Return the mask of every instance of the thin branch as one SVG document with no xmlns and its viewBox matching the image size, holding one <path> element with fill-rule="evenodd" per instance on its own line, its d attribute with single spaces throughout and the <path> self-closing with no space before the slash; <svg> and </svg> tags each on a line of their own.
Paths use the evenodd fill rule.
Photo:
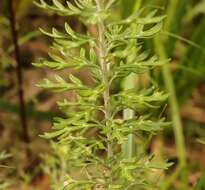
<svg viewBox="0 0 205 190">
<path fill-rule="evenodd" d="M 13 41 L 15 52 L 15 57 L 17 65 L 16 70 L 17 79 L 18 85 L 18 95 L 20 107 L 20 113 L 19 111 L 21 121 L 22 129 L 23 129 L 22 134 L 23 138 L 22 136 L 24 142 L 29 143 L 30 141 L 29 135 L 28 133 L 27 116 L 26 118 L 25 104 L 23 86 L 23 81 L 22 64 L 21 59 L 19 46 L 18 41 L 18 33 L 16 27 L 16 22 L 14 10 L 13 0 L 9 0 L 9 6 L 10 18 L 9 16 L 11 28 L 11 33 Z"/>
</svg>

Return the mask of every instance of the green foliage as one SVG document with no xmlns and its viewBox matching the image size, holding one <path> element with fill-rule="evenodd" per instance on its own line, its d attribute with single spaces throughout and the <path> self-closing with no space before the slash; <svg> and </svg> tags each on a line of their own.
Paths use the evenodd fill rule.
<svg viewBox="0 0 205 190">
<path fill-rule="evenodd" d="M 142 44 L 133 43 L 133 39 L 137 39 L 141 40 L 153 37 L 161 29 L 164 16 L 156 16 L 157 11 L 152 11 L 146 16 L 142 16 L 142 10 L 137 14 L 133 14 L 127 18 L 119 21 L 110 21 L 112 15 L 111 8 L 118 1 L 112 0 L 76 0 L 74 4 L 67 2 L 67 5 L 63 5 L 60 1 L 54 0 L 52 5 L 48 4 L 42 0 L 35 3 L 40 7 L 64 16 L 70 16 L 75 15 L 88 27 L 91 25 L 96 28 L 97 34 L 92 34 L 87 31 L 87 34 L 81 34 L 76 32 L 66 23 L 64 32 L 61 32 L 54 28 L 49 32 L 40 30 L 45 34 L 54 39 L 51 53 L 49 53 L 50 60 L 42 59 L 33 65 L 40 67 L 47 67 L 54 70 L 59 70 L 70 68 L 77 70 L 84 68 L 88 69 L 92 76 L 93 84 L 89 86 L 71 73 L 68 80 L 56 74 L 55 79 L 46 79 L 37 86 L 59 93 L 71 91 L 76 92 L 76 99 L 73 103 L 66 99 L 58 102 L 58 106 L 65 113 L 63 118 L 54 118 L 53 131 L 42 136 L 48 139 L 52 139 L 52 145 L 54 152 L 54 156 L 44 156 L 47 163 L 45 170 L 52 175 L 53 189 L 79 190 L 104 189 L 108 190 L 117 189 L 121 190 L 128 189 L 158 189 L 157 184 L 152 182 L 150 172 L 159 169 L 167 169 L 170 164 L 158 162 L 154 156 L 148 156 L 144 154 L 139 155 L 130 159 L 125 159 L 119 145 L 124 144 L 129 134 L 154 134 L 170 124 L 162 119 L 156 119 L 153 113 L 167 97 L 167 95 L 157 90 L 154 87 L 140 91 L 133 89 L 120 91 L 115 93 L 111 90 L 114 81 L 125 78 L 132 73 L 142 74 L 163 64 L 168 61 L 166 60 L 159 62 L 156 56 L 150 56 L 147 52 L 143 50 Z M 121 115 L 122 110 L 128 108 L 136 112 L 132 119 L 124 120 Z M 136 53 L 131 53 L 133 49 L 137 49 Z M 94 135 L 88 135 L 94 131 Z"/>
</svg>

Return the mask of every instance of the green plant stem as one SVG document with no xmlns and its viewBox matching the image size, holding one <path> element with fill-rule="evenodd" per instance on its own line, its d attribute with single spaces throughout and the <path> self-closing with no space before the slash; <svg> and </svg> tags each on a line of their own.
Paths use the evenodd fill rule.
<svg viewBox="0 0 205 190">
<path fill-rule="evenodd" d="M 135 150 L 134 138 L 135 138 L 133 134 L 129 134 L 128 137 L 127 142 L 122 146 L 123 150 L 123 153 L 126 158 L 131 159 L 133 157 Z M 125 91 L 126 90 L 127 90 L 135 88 L 135 81 L 137 77 L 137 75 L 132 73 L 125 79 L 123 87 Z M 123 117 L 125 120 L 130 119 L 134 116 L 135 112 L 130 109 L 125 109 L 123 112 Z M 142 3 L 142 0 L 136 0 L 135 5 L 134 3 L 134 8 L 133 12 L 137 12 L 140 8 Z"/>
<path fill-rule="evenodd" d="M 169 1 L 170 3 L 168 5 L 167 11 L 167 15 L 166 13 L 167 17 L 166 22 L 164 26 L 164 30 L 166 31 L 170 31 L 172 25 L 174 20 L 177 8 L 178 2 L 178 0 L 171 0 Z"/>
<path fill-rule="evenodd" d="M 107 120 L 108 122 L 111 117 L 110 108 L 109 96 L 110 98 L 110 91 L 109 80 L 108 78 L 110 70 L 109 63 L 107 63 L 106 58 L 107 53 L 106 51 L 105 34 L 105 25 L 103 21 L 102 21 L 97 25 L 98 29 L 98 32 L 99 42 L 98 46 L 99 60 L 102 71 L 102 73 L 103 83 L 104 83 L 106 88 L 104 93 L 103 96 L 104 101 L 105 117 L 106 122 Z M 111 133 L 110 131 L 107 135 L 107 144 L 108 158 L 111 158 L 113 155 L 112 145 L 111 138 Z M 102 11 L 104 7 L 103 6 L 103 1 L 101 0 L 96 0 L 98 11 Z"/>
<path fill-rule="evenodd" d="M 134 136 L 133 134 L 129 134 L 128 137 L 127 141 L 123 146 L 123 153 L 126 158 L 131 159 L 133 157 L 134 153 Z M 131 74 L 125 79 L 124 84 L 124 90 L 134 89 L 133 88 L 135 87 L 135 80 L 137 76 L 136 75 L 132 73 L 133 74 Z M 134 111 L 130 109 L 127 109 L 123 110 L 123 118 L 126 120 L 131 119 L 134 115 Z"/>
<path fill-rule="evenodd" d="M 175 87 L 174 83 L 169 66 L 170 65 L 164 65 L 162 69 L 163 71 L 163 76 L 165 85 L 167 90 L 170 94 L 169 98 L 169 102 L 171 111 L 172 118 L 176 143 L 177 152 L 179 157 L 179 162 L 178 169 L 175 171 L 179 170 L 183 170 L 186 166 L 186 150 L 183 132 L 183 129 L 180 115 L 179 106 L 177 100 Z M 176 13 L 179 0 L 173 0 L 168 4 L 167 13 L 167 17 L 166 22 L 164 28 L 164 30 L 168 32 L 171 31 L 171 27 L 174 21 Z M 161 59 L 167 59 L 168 56 L 167 56 L 163 43 L 165 44 L 168 42 L 168 38 L 164 38 L 163 40 L 158 36 L 155 40 L 155 46 Z M 176 174 L 180 175 L 180 172 L 176 172 Z M 172 182 L 172 180 L 170 180 L 170 185 Z M 172 179 L 175 180 L 175 177 Z"/>
<path fill-rule="evenodd" d="M 180 116 L 179 108 L 176 96 L 174 83 L 173 80 L 169 67 L 170 66 L 166 64 L 162 67 L 162 71 L 165 85 L 167 90 L 169 94 L 169 103 L 171 111 L 171 115 L 173 123 L 175 137 L 176 143 L 177 152 L 179 157 L 179 166 L 178 166 L 180 170 L 184 168 L 186 165 L 186 155 L 184 139 L 182 124 Z M 154 39 L 155 48 L 161 60 L 166 60 L 167 58 L 167 56 L 161 39 L 159 36 Z M 177 175 L 181 172 L 176 171 Z M 170 179 L 174 179 L 177 177 L 174 177 Z M 169 183 L 170 185 L 172 184 L 170 183 Z"/>
<path fill-rule="evenodd" d="M 140 8 L 142 4 L 142 0 L 136 0 L 136 2 L 134 8 L 134 12 L 138 11 Z"/>
<path fill-rule="evenodd" d="M 176 140 L 177 151 L 179 155 L 181 165 L 185 165 L 186 161 L 186 154 L 185 149 L 183 132 L 181 119 L 180 118 L 180 114 L 177 100 L 176 96 L 174 83 L 173 80 L 169 67 L 170 66 L 166 64 L 164 65 L 163 65 L 162 69 L 164 80 L 165 85 L 167 90 L 169 94 L 169 101 L 172 117 L 173 122 L 174 126 L 174 129 Z M 165 60 L 167 59 L 167 56 L 161 40 L 159 36 L 154 39 L 156 50 L 158 54 L 160 57 L 160 59 Z"/>
<path fill-rule="evenodd" d="M 171 73 L 169 66 L 169 65 L 165 64 L 162 69 L 164 81 L 166 88 L 169 93 L 169 103 L 171 111 L 171 115 L 173 123 L 175 137 L 177 152 L 179 159 L 179 164 L 176 169 L 176 170 L 172 176 L 167 180 L 162 189 L 164 190 L 168 189 L 170 185 L 172 185 L 173 181 L 179 176 L 181 172 L 186 166 L 186 151 L 182 124 L 180 116 L 179 106 L 177 100 L 175 87 Z M 166 24 L 165 22 L 164 30 L 169 32 L 173 23 L 176 14 L 177 6 L 179 1 L 177 0 L 172 0 L 168 6 Z M 160 59 L 167 59 L 168 57 L 165 50 L 163 43 L 167 44 L 168 38 L 168 37 L 163 39 L 163 42 L 159 36 L 154 39 L 155 48 L 157 52 L 160 57 Z"/>
</svg>

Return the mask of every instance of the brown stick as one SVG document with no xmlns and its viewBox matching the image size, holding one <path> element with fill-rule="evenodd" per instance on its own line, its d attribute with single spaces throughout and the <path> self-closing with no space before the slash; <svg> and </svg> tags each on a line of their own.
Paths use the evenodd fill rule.
<svg viewBox="0 0 205 190">
<path fill-rule="evenodd" d="M 28 143 L 30 142 L 30 138 L 29 138 L 27 121 L 25 108 L 25 104 L 23 86 L 23 79 L 22 66 L 20 52 L 18 41 L 18 33 L 16 27 L 16 22 L 14 10 L 13 6 L 13 0 L 9 0 L 9 6 L 10 18 L 11 32 L 15 49 L 15 57 L 17 65 L 16 70 L 17 79 L 18 85 L 18 93 L 20 112 L 19 111 L 21 121 L 22 129 L 23 129 L 22 134 L 23 141 L 26 143 Z"/>
</svg>

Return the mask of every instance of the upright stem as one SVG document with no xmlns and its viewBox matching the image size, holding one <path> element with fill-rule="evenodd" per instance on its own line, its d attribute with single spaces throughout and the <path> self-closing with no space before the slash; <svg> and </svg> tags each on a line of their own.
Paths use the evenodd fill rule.
<svg viewBox="0 0 205 190">
<path fill-rule="evenodd" d="M 173 23 L 175 16 L 175 12 L 176 14 L 177 7 L 179 0 L 172 0 L 168 1 L 171 3 L 168 4 L 167 13 L 167 17 L 166 22 L 164 28 L 165 31 L 170 31 L 171 26 Z"/>
<path fill-rule="evenodd" d="M 179 159 L 179 164 L 176 170 L 172 176 L 165 182 L 161 189 L 165 190 L 169 188 L 170 185 L 172 185 L 173 181 L 180 175 L 182 170 L 186 167 L 186 150 L 183 132 L 182 122 L 181 121 L 179 107 L 176 95 L 176 92 L 174 83 L 172 75 L 168 64 L 165 64 L 162 69 L 164 81 L 166 88 L 169 93 L 169 103 L 171 111 L 171 115 L 173 123 L 173 126 L 175 137 L 177 152 Z M 169 32 L 173 23 L 175 16 L 179 0 L 171 0 L 169 4 L 168 3 L 167 13 L 167 17 L 166 22 L 164 28 L 164 30 Z M 155 48 L 161 60 L 162 59 L 167 59 L 168 57 L 165 49 L 163 43 L 167 43 L 169 38 L 165 38 L 163 39 L 159 36 L 154 39 Z M 185 188 L 183 189 L 187 189 L 186 184 L 186 179 L 185 180 Z M 186 175 L 184 171 L 183 174 L 185 179 Z"/>
<path fill-rule="evenodd" d="M 177 100 L 175 87 L 172 75 L 168 65 L 164 65 L 162 69 L 163 69 L 163 74 L 165 85 L 167 89 L 167 90 L 170 94 L 169 98 L 169 102 L 171 110 L 173 124 L 174 126 L 174 130 L 176 142 L 177 151 L 179 156 L 180 164 L 181 164 L 183 168 L 186 164 L 186 150 L 185 145 L 183 132 L 183 128 L 181 120 L 178 102 Z M 171 27 L 173 23 L 175 16 L 179 0 L 171 0 L 168 6 L 167 11 L 167 19 L 165 23 L 164 30 L 167 31 L 171 31 Z M 163 43 L 167 43 L 168 39 L 165 38 L 163 42 L 160 37 L 155 39 L 155 44 L 157 48 L 156 48 L 161 59 L 167 59 L 167 57 L 165 49 L 163 45 Z"/>
<path fill-rule="evenodd" d="M 126 158 L 131 159 L 133 157 L 135 148 L 134 149 L 135 144 L 134 146 L 134 140 L 135 136 L 133 134 L 129 134 L 128 137 L 127 141 L 124 145 L 123 143 L 123 153 Z M 127 90 L 135 88 L 135 79 L 137 78 L 136 74 L 132 74 L 134 73 L 131 74 L 125 79 L 124 84 L 124 90 Z M 135 113 L 134 112 L 134 111 L 128 108 L 124 110 L 123 111 L 123 119 L 128 120 L 128 119 L 132 119 Z"/>
<path fill-rule="evenodd" d="M 111 116 L 110 109 L 110 103 L 109 99 L 110 95 L 109 78 L 108 78 L 110 70 L 109 63 L 107 63 L 106 58 L 107 54 L 106 49 L 105 35 L 105 25 L 103 21 L 102 21 L 97 24 L 98 30 L 98 37 L 99 42 L 98 46 L 99 50 L 99 60 L 102 71 L 103 83 L 104 83 L 106 87 L 105 91 L 103 95 L 104 102 L 105 116 L 105 120 L 108 122 Z M 112 145 L 111 138 L 111 133 L 110 131 L 107 135 L 107 144 L 108 158 L 111 158 L 113 155 Z M 102 11 L 104 7 L 103 2 L 103 0 L 96 0 L 98 11 Z"/>
<path fill-rule="evenodd" d="M 27 122 L 25 107 L 24 93 L 23 88 L 23 80 L 22 65 L 20 55 L 20 53 L 18 41 L 18 33 L 16 27 L 16 22 L 14 10 L 13 6 L 13 0 L 9 0 L 10 21 L 11 27 L 11 32 L 15 49 L 15 57 L 17 64 L 16 72 L 18 85 L 18 95 L 20 107 L 20 114 L 21 124 L 23 129 L 22 134 L 23 132 L 23 138 L 24 142 L 28 143 L 30 142 L 30 138 L 29 138 Z"/>
<path fill-rule="evenodd" d="M 181 164 L 184 165 L 186 164 L 186 155 L 184 139 L 182 127 L 182 124 L 180 116 L 179 108 L 176 95 L 174 82 L 169 68 L 169 65 L 164 65 L 162 69 L 163 73 L 164 80 L 167 90 L 170 94 L 169 98 L 169 102 L 171 110 L 172 117 L 176 141 L 177 150 Z M 169 4 L 168 3 L 167 13 L 167 17 L 164 28 L 165 31 L 170 31 L 174 20 L 179 0 L 171 0 Z M 156 37 L 154 41 L 156 49 L 161 60 L 162 59 L 167 59 L 167 57 L 165 49 L 163 45 L 163 43 L 167 43 L 167 39 L 166 37 L 163 41 L 160 37 Z"/>
<path fill-rule="evenodd" d="M 181 122 L 179 109 L 176 95 L 175 90 L 175 88 L 173 80 L 169 67 L 169 65 L 164 65 L 162 69 L 164 80 L 165 85 L 167 90 L 169 94 L 169 101 L 171 112 L 172 119 L 174 127 L 174 131 L 176 140 L 176 145 L 179 158 L 180 162 L 183 166 L 186 164 L 186 155 L 184 142 L 184 138 L 182 126 L 182 122 Z M 161 57 L 159 58 L 163 60 L 167 59 L 167 56 L 162 43 L 161 39 L 158 37 L 154 40 L 155 42 L 155 46 L 159 56 Z"/>
<path fill-rule="evenodd" d="M 184 185 L 185 186 L 180 188 L 184 190 L 187 189 L 186 182 L 186 173 L 184 169 L 185 169 L 186 165 L 186 151 L 185 147 L 183 131 L 182 124 L 180 116 L 179 108 L 175 91 L 175 88 L 172 76 L 169 67 L 169 65 L 164 65 L 162 69 L 163 75 L 164 80 L 166 88 L 169 93 L 169 103 L 171 111 L 171 115 L 173 123 L 173 127 L 175 136 L 176 146 L 177 152 L 179 159 L 179 164 L 176 169 L 174 173 L 167 179 L 161 187 L 161 190 L 167 190 L 173 183 L 180 174 L 184 174 L 180 176 L 183 176 Z M 161 59 L 165 60 L 167 57 L 163 44 L 160 37 L 157 37 L 154 39 L 155 47 Z"/>
<path fill-rule="evenodd" d="M 134 141 L 135 137 L 133 134 L 129 134 L 127 140 L 127 141 L 122 147 L 124 156 L 129 159 L 130 159 L 134 156 L 135 150 L 135 145 Z M 125 77 L 124 85 L 124 87 L 123 85 L 124 90 L 127 90 L 135 88 L 135 82 L 138 77 L 136 74 L 132 73 L 126 78 Z M 123 109 L 123 119 L 127 120 L 133 118 L 133 117 L 135 114 L 133 110 L 129 109 L 125 109 L 124 111 Z M 142 2 L 142 0 L 136 0 L 134 6 L 134 8 L 133 13 L 138 11 L 140 9 Z M 136 44 L 136 40 L 132 40 L 134 41 L 132 42 Z M 136 27 L 134 24 L 132 27 Z M 137 53 L 137 51 L 133 52 L 136 53 Z"/>
<path fill-rule="evenodd" d="M 142 3 L 142 0 L 136 0 L 134 8 L 134 12 L 138 11 L 141 7 Z"/>
</svg>

